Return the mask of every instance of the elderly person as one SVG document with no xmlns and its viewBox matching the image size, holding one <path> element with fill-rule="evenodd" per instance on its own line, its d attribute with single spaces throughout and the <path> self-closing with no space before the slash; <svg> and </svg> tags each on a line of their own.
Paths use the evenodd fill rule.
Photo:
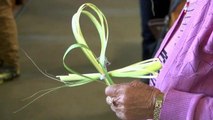
<svg viewBox="0 0 213 120">
<path fill-rule="evenodd" d="M 158 51 L 155 56 L 161 60 L 163 66 L 159 73 L 159 76 L 155 79 L 151 79 L 149 86 L 138 81 L 134 81 L 130 83 L 118 84 L 107 87 L 105 93 L 107 96 L 107 102 L 119 118 L 123 120 L 137 120 L 150 119 L 173 120 L 213 120 L 213 0 L 188 0 L 184 8 L 180 14 L 179 17 L 165 37 Z"/>
</svg>

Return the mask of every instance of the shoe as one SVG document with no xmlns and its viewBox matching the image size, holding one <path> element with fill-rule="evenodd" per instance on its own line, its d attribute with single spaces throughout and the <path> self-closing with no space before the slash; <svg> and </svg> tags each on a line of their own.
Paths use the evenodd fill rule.
<svg viewBox="0 0 213 120">
<path fill-rule="evenodd" d="M 12 79 L 16 78 L 20 76 L 20 71 L 15 69 L 12 67 L 0 67 L 0 84 L 1 84 L 7 81 L 14 80 Z"/>
</svg>

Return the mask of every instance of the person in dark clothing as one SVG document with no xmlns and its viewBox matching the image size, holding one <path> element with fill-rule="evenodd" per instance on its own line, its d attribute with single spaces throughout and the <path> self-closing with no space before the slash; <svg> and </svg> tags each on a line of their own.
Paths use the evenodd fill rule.
<svg viewBox="0 0 213 120">
<path fill-rule="evenodd" d="M 141 26 L 142 32 L 141 34 L 143 39 L 142 42 L 141 47 L 142 45 L 142 53 L 141 51 L 142 60 L 145 60 L 153 57 L 153 55 L 156 49 L 157 44 L 157 40 L 156 38 L 151 31 L 148 24 L 150 20 L 160 18 L 165 18 L 166 14 L 167 16 L 169 12 L 170 2 L 170 0 L 140 0 L 140 8 Z M 141 81 L 145 83 L 149 84 L 149 80 L 147 79 L 142 79 Z"/>
<path fill-rule="evenodd" d="M 153 56 L 154 52 L 157 42 L 157 41 L 150 29 L 148 25 L 148 22 L 153 19 L 160 18 L 165 18 L 166 14 L 167 16 L 169 12 L 170 3 L 170 0 L 140 0 L 140 12 L 141 20 L 142 38 L 143 38 L 142 45 L 142 59 L 145 60 L 151 58 Z"/>
</svg>

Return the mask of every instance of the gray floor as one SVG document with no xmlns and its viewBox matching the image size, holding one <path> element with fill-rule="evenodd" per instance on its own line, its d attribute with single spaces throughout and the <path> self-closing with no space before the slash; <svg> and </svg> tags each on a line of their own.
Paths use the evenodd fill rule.
<svg viewBox="0 0 213 120">
<path fill-rule="evenodd" d="M 98 6 L 103 11 L 107 18 L 109 25 L 110 32 L 109 37 L 109 41 L 107 51 L 107 56 L 111 64 L 108 70 L 119 68 L 136 62 L 140 60 L 140 45 L 141 41 L 140 32 L 140 21 L 138 1 L 134 0 L 63 0 L 32 0 L 27 7 L 21 16 L 17 18 L 17 22 L 19 34 L 19 39 L 20 47 L 24 49 L 42 70 L 54 75 L 67 74 L 67 73 L 62 64 L 62 57 L 68 46 L 75 42 L 70 25 L 71 18 L 81 4 L 87 2 L 91 2 Z M 13 81 L 0 85 L 0 120 L 117 120 L 117 118 L 105 102 L 104 90 L 106 85 L 97 82 L 74 88 L 63 88 L 46 95 L 37 100 L 21 111 L 16 114 L 12 113 L 34 99 L 34 98 L 24 101 L 21 100 L 41 90 L 59 86 L 63 84 L 48 78 L 41 74 L 25 55 L 21 50 L 20 52 L 21 74 L 19 78 Z M 94 68 L 89 63 L 81 52 L 77 50 L 77 51 L 71 54 L 68 61 L 73 68 L 83 73 L 94 72 Z M 96 31 L 87 18 L 82 17 L 82 27 L 84 34 L 92 49 L 98 54 L 99 48 L 99 43 Z M 117 83 L 129 81 L 116 78 L 114 79 Z"/>
</svg>

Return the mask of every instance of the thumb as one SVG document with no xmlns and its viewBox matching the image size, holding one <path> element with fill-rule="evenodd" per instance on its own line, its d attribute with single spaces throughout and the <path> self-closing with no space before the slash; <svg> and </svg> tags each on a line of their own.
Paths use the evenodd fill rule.
<svg viewBox="0 0 213 120">
<path fill-rule="evenodd" d="M 105 94 L 108 96 L 114 97 L 118 95 L 121 91 L 123 89 L 121 89 L 123 85 L 124 84 L 116 84 L 108 86 L 105 88 Z"/>
</svg>

